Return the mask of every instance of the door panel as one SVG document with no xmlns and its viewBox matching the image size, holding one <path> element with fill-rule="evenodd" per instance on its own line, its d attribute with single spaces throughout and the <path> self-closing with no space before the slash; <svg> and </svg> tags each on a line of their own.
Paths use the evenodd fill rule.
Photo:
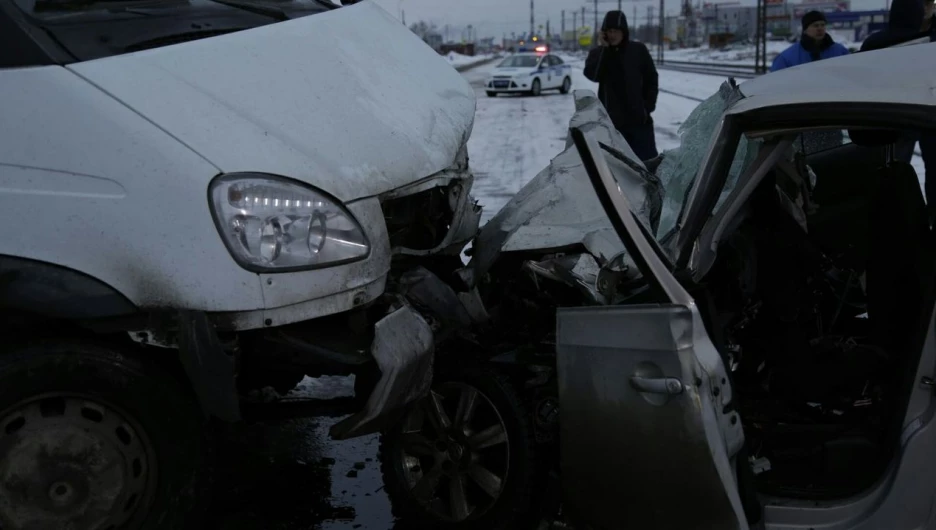
<svg viewBox="0 0 936 530">
<path fill-rule="evenodd" d="M 646 236 L 610 171 L 595 140 L 576 128 L 570 132 L 600 201 L 638 269 L 662 304 L 559 309 L 557 320 L 557 360 L 560 398 L 561 464 L 565 502 L 573 518 L 596 529 L 653 528 L 691 529 L 695 528 L 748 529 L 739 495 L 732 460 L 744 443 L 740 418 L 731 408 L 732 392 L 721 356 L 708 337 L 694 301 L 674 277 L 656 242 Z"/>
<path fill-rule="evenodd" d="M 562 309 L 558 318 L 558 360 L 563 488 L 566 493 L 565 502 L 590 525 L 602 529 L 630 528 L 727 529 L 747 528 L 728 455 L 736 453 L 744 439 L 737 413 L 721 414 L 730 397 L 730 388 L 695 358 L 720 359 L 703 331 L 696 329 L 695 309 L 673 305 Z M 730 431 L 722 434 L 722 422 Z"/>
</svg>

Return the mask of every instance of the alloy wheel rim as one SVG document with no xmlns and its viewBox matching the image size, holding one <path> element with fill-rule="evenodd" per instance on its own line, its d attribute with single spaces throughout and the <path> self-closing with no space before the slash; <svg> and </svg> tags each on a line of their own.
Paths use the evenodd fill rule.
<svg viewBox="0 0 936 530">
<path fill-rule="evenodd" d="M 435 387 L 425 399 L 404 418 L 403 431 L 398 457 L 406 483 L 412 496 L 432 515 L 444 521 L 458 522 L 482 516 L 500 499 L 510 471 L 510 445 L 503 419 L 489 398 L 476 388 L 464 383 L 445 383 Z"/>
</svg>

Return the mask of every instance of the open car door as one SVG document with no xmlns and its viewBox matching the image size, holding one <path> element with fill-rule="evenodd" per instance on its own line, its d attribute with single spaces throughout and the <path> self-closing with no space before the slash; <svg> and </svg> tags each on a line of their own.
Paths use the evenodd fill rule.
<svg viewBox="0 0 936 530">
<path fill-rule="evenodd" d="M 731 409 L 732 392 L 723 360 L 707 335 L 695 303 L 671 272 L 665 256 L 647 230 L 635 217 L 609 169 L 596 139 L 574 127 L 572 135 L 585 167 L 610 220 L 644 278 L 660 299 L 660 304 L 560 309 L 557 318 L 557 342 L 561 437 L 561 467 L 565 508 L 574 522 L 595 529 L 748 529 L 737 485 L 734 461 L 745 440 L 739 415 Z"/>
</svg>

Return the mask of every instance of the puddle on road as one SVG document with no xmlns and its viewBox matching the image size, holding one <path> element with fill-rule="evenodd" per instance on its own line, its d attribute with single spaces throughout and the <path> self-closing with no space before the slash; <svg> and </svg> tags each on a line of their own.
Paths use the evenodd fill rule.
<svg viewBox="0 0 936 530">
<path fill-rule="evenodd" d="M 343 442 L 332 442 L 328 436 L 328 428 L 339 419 L 292 419 L 231 426 L 219 437 L 214 499 L 207 529 L 216 530 L 407 530 L 401 525 L 395 524 L 383 485 L 377 456 L 379 437 L 374 435 Z M 324 378 L 320 380 L 306 379 L 291 397 L 324 395 L 337 396 L 352 392 L 353 382 L 342 378 Z"/>
</svg>

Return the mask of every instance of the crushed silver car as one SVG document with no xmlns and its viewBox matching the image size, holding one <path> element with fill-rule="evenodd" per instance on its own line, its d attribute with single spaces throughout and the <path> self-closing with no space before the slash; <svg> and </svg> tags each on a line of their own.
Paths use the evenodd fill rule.
<svg viewBox="0 0 936 530">
<path fill-rule="evenodd" d="M 730 81 L 694 111 L 681 130 L 682 146 L 652 161 L 637 161 L 588 94 L 578 92 L 568 148 L 493 218 L 472 242 L 471 261 L 454 275 L 454 296 L 474 292 L 484 305 L 473 325 L 435 352 L 436 376 L 430 395 L 384 435 L 382 456 L 388 492 L 400 515 L 450 528 L 466 523 L 491 528 L 520 528 L 558 517 L 575 528 L 932 528 L 936 432 L 933 423 L 936 335 L 934 281 L 936 249 L 916 171 L 894 154 L 920 131 L 933 131 L 936 103 L 929 74 L 935 44 L 852 55 L 786 70 L 738 85 Z M 873 71 L 876 83 L 852 83 Z"/>
</svg>

